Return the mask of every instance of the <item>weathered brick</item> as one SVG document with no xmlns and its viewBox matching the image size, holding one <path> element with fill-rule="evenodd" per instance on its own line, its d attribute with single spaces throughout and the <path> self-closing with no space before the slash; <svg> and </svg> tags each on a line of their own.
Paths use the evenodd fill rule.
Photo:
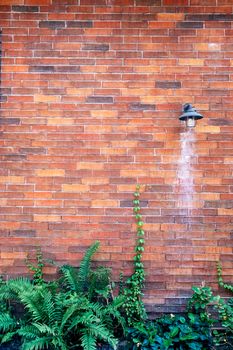
<svg viewBox="0 0 233 350">
<path fill-rule="evenodd" d="M 37 6 L 31 6 L 13 5 L 12 7 L 12 11 L 17 12 L 30 12 L 34 13 L 35 12 L 39 12 L 39 7 Z"/>
<path fill-rule="evenodd" d="M 30 72 L 39 72 L 43 73 L 54 72 L 55 68 L 54 70 L 54 66 L 45 66 L 39 65 L 41 66 L 30 66 L 29 69 Z"/>
<path fill-rule="evenodd" d="M 199 29 L 204 27 L 204 26 L 203 22 L 191 21 L 187 21 L 183 22 L 178 22 L 177 24 L 177 28 L 186 28 Z"/>
<path fill-rule="evenodd" d="M 93 26 L 93 21 L 89 21 L 91 20 L 87 21 L 67 21 L 67 28 L 92 28 Z"/>
<path fill-rule="evenodd" d="M 163 89 L 180 89 L 181 87 L 181 82 L 175 81 L 156 81 L 155 86 L 155 87 Z"/>
<path fill-rule="evenodd" d="M 0 118 L 0 125 L 19 125 L 20 123 L 20 118 Z"/>
<path fill-rule="evenodd" d="M 108 103 L 112 104 L 113 102 L 113 97 L 109 96 L 88 96 L 86 100 L 88 104 L 89 103 Z"/>
<path fill-rule="evenodd" d="M 56 29 L 61 29 L 65 27 L 65 21 L 40 21 L 39 23 L 39 27 L 42 28 Z"/>
<path fill-rule="evenodd" d="M 156 106 L 152 104 L 147 104 L 137 103 L 133 103 L 130 105 L 130 109 L 134 111 L 149 110 L 153 110 L 153 112 L 156 108 Z"/>
<path fill-rule="evenodd" d="M 232 21 L 233 19 L 233 15 L 231 14 L 219 14 L 215 13 L 217 14 L 189 14 L 185 16 L 185 19 L 191 21 Z"/>
<path fill-rule="evenodd" d="M 82 46 L 82 50 L 91 51 L 99 51 L 104 52 L 109 51 L 109 44 L 85 44 Z"/>
<path fill-rule="evenodd" d="M 36 230 L 24 229 L 20 230 L 15 230 L 11 231 L 11 236 L 18 237 L 35 237 L 36 235 Z"/>
</svg>

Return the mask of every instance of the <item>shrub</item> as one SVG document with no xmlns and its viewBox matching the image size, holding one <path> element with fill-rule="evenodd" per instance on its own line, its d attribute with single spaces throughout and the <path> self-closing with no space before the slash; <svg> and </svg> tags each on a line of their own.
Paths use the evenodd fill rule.
<svg viewBox="0 0 233 350">
<path fill-rule="evenodd" d="M 109 344 L 114 349 L 116 348 L 117 340 L 114 334 L 115 325 L 117 324 L 123 327 L 124 323 L 119 310 L 122 305 L 122 297 L 113 298 L 110 292 L 109 279 L 109 274 L 108 270 L 102 269 L 92 270 L 90 265 L 92 256 L 99 247 L 99 243 L 95 242 L 87 251 L 78 269 L 68 266 L 61 267 L 61 277 L 53 283 L 42 283 L 43 278 L 39 273 L 39 284 L 35 283 L 35 277 L 32 282 L 26 278 L 11 279 L 1 284 L 0 291 L 0 300 L 4 302 L 9 301 L 12 303 L 16 302 L 24 307 L 24 311 L 22 317 L 18 318 L 14 316 L 13 310 L 9 309 L 1 313 L 0 320 L 0 330 L 3 334 L 1 341 L 2 343 L 7 342 L 19 335 L 22 340 L 22 350 L 34 350 L 43 349 L 66 350 L 74 348 L 82 348 L 85 350 L 95 350 L 98 341 Z"/>
</svg>

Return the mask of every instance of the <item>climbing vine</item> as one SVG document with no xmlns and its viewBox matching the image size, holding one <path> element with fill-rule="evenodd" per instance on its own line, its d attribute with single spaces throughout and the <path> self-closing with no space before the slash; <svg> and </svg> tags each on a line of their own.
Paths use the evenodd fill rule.
<svg viewBox="0 0 233 350">
<path fill-rule="evenodd" d="M 223 279 L 222 272 L 222 266 L 220 262 L 217 262 L 217 271 L 218 283 L 220 287 L 222 287 L 227 290 L 233 293 L 233 285 L 225 283 Z"/>
<path fill-rule="evenodd" d="M 137 230 L 137 234 L 135 250 L 134 260 L 134 270 L 132 275 L 128 279 L 126 283 L 126 287 L 124 291 L 125 300 L 124 307 L 126 314 L 126 319 L 129 326 L 131 326 L 138 322 L 143 321 L 146 317 L 146 313 L 144 304 L 142 300 L 144 283 L 145 279 L 145 274 L 144 265 L 142 261 L 142 257 L 144 250 L 144 243 L 145 243 L 142 217 L 141 213 L 140 200 L 140 185 L 136 185 L 136 191 L 134 192 L 133 209 L 135 217 Z"/>
</svg>

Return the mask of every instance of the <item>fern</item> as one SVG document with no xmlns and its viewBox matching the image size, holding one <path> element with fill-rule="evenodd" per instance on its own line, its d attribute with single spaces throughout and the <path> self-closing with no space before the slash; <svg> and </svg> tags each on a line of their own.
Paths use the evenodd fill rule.
<svg viewBox="0 0 233 350">
<path fill-rule="evenodd" d="M 79 269 L 69 265 L 65 265 L 61 267 L 62 279 L 61 279 L 63 287 L 67 290 L 72 291 L 78 293 L 89 293 L 90 295 L 94 294 L 92 292 L 96 287 L 97 283 L 99 283 L 102 277 L 103 280 L 103 273 L 100 277 L 100 273 L 91 271 L 90 264 L 91 266 L 91 261 L 92 257 L 99 247 L 99 242 L 97 241 L 91 245 L 86 252 L 80 264 Z M 94 283 L 94 288 L 93 286 Z"/>
<path fill-rule="evenodd" d="M 93 337 L 90 333 L 85 330 L 84 332 L 83 330 L 83 335 L 81 337 L 81 343 L 84 350 L 96 350 L 96 338 Z"/>
<path fill-rule="evenodd" d="M 14 332 L 8 332 L 4 335 L 0 336 L 1 342 L 1 344 L 6 343 L 10 341 L 15 337 L 16 333 L 17 332 L 12 331 Z"/>
<path fill-rule="evenodd" d="M 8 313 L 4 313 L 0 315 L 0 331 L 7 332 L 5 331 L 10 331 L 15 328 L 17 324 L 17 320 L 14 318 Z"/>
<path fill-rule="evenodd" d="M 90 267 L 92 256 L 95 254 L 99 247 L 100 243 L 97 241 L 96 241 L 88 248 L 80 264 L 78 275 L 78 279 L 80 284 L 80 288 L 82 292 L 88 291 L 87 290 L 88 283 L 87 285 L 87 283 L 90 272 Z"/>
<path fill-rule="evenodd" d="M 93 255 L 97 250 L 99 246 L 99 242 L 95 242 L 87 251 L 83 258 L 79 269 L 68 266 L 61 267 L 62 278 L 53 284 L 45 282 L 41 284 L 35 283 L 26 278 L 20 278 L 0 283 L 0 299 L 5 305 L 7 300 L 11 300 L 15 303 L 19 303 L 24 311 L 24 315 L 20 320 L 16 320 L 5 308 L 0 317 L 0 331 L 4 334 L 0 337 L 5 343 L 16 336 L 22 337 L 22 350 L 42 350 L 46 349 L 59 350 L 77 349 L 81 347 L 85 350 L 95 350 L 97 341 L 107 343 L 115 349 L 117 341 L 114 335 L 114 329 L 119 325 L 123 327 L 124 323 L 120 313 L 120 309 L 122 305 L 122 297 L 114 298 L 111 288 L 110 279 L 110 270 L 105 268 L 100 267 L 95 270 L 91 270 L 91 259 Z"/>
<path fill-rule="evenodd" d="M 60 268 L 62 274 L 62 278 L 61 280 L 64 287 L 68 290 L 73 291 L 78 293 L 81 291 L 77 269 L 73 267 L 68 265 L 65 265 Z"/>
<path fill-rule="evenodd" d="M 49 347 L 50 341 L 49 337 L 40 337 L 42 338 L 32 339 L 34 340 L 24 342 L 22 346 L 22 350 L 37 350 L 48 349 Z"/>
</svg>

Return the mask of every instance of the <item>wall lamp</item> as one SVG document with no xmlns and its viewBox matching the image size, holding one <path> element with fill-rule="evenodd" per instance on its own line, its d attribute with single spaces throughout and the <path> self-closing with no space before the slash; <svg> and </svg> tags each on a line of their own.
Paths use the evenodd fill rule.
<svg viewBox="0 0 233 350">
<path fill-rule="evenodd" d="M 201 119 L 204 117 L 199 113 L 196 110 L 191 104 L 187 103 L 185 104 L 184 104 L 182 109 L 183 113 L 179 118 L 179 120 L 184 121 L 185 121 L 187 127 L 195 127 L 196 123 L 196 120 Z"/>
</svg>

